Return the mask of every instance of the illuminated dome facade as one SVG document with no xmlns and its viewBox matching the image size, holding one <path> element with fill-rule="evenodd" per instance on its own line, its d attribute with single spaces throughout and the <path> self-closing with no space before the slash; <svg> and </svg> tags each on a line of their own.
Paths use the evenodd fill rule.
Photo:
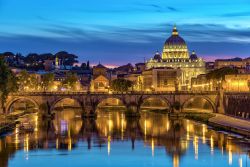
<svg viewBox="0 0 250 167">
<path fill-rule="evenodd" d="M 187 46 L 185 40 L 181 37 L 180 37 L 177 29 L 176 26 L 174 26 L 172 34 L 165 42 L 163 50 L 162 57 L 163 60 L 170 59 L 189 59 L 189 54 Z"/>
<path fill-rule="evenodd" d="M 195 52 L 193 52 L 190 56 L 187 45 L 185 41 L 182 37 L 180 37 L 177 29 L 175 25 L 172 32 L 172 35 L 165 41 L 162 54 L 158 53 L 155 54 L 155 56 L 146 62 L 146 69 L 159 68 L 165 68 L 180 69 L 181 71 L 181 80 L 179 81 L 180 87 L 182 90 L 186 90 L 190 88 L 191 86 L 191 79 L 196 77 L 201 74 L 205 74 L 206 73 L 205 68 L 205 63 L 203 59 L 197 56 Z"/>
</svg>

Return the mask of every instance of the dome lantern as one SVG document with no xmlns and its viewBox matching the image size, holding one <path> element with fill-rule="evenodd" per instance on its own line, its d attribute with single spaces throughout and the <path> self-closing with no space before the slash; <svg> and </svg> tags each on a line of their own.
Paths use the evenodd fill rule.
<svg viewBox="0 0 250 167">
<path fill-rule="evenodd" d="M 162 56 L 162 59 L 189 59 L 189 55 L 187 46 L 185 40 L 181 37 L 179 35 L 176 25 L 175 25 L 173 29 L 172 34 L 166 41 L 164 45 Z"/>
<path fill-rule="evenodd" d="M 176 25 L 175 24 L 172 32 L 172 35 L 179 35 L 178 32 Z"/>
</svg>

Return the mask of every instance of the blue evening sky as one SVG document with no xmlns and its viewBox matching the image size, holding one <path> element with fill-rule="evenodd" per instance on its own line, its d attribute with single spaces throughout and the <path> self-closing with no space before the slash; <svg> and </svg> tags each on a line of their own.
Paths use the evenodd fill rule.
<svg viewBox="0 0 250 167">
<path fill-rule="evenodd" d="M 26 54 L 31 52 L 44 53 L 50 52 L 55 53 L 58 51 L 64 50 L 78 55 L 81 62 L 88 60 L 92 63 L 114 64 L 119 65 L 130 62 L 134 63 L 143 61 L 144 57 L 148 59 L 153 56 L 154 52 L 157 50 L 161 51 L 165 41 L 171 33 L 173 25 L 176 24 L 180 34 L 186 41 L 190 51 L 196 50 L 197 54 L 208 60 L 226 57 L 250 57 L 250 0 L 150 0 L 0 0 L 0 52 L 11 51 Z"/>
</svg>

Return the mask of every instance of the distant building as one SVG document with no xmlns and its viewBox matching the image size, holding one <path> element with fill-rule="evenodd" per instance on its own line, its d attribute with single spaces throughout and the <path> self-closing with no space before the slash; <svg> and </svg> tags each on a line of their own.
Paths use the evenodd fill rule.
<svg viewBox="0 0 250 167">
<path fill-rule="evenodd" d="M 206 74 L 200 74 L 202 75 L 198 75 L 196 78 L 192 78 L 191 83 L 191 90 L 196 91 L 209 91 L 216 90 L 216 88 L 214 88 L 212 83 L 209 83 L 211 82 L 207 79 Z"/>
<path fill-rule="evenodd" d="M 108 71 L 107 73 L 108 69 L 108 68 L 99 63 L 98 65 L 93 67 L 93 78 L 95 78 L 101 75 L 105 77 L 108 77 Z"/>
<path fill-rule="evenodd" d="M 141 72 L 145 71 L 146 67 L 146 64 L 144 63 L 137 63 L 136 65 L 135 63 L 135 67 L 137 72 Z"/>
<path fill-rule="evenodd" d="M 108 78 L 102 75 L 99 75 L 99 76 L 93 79 L 92 78 L 91 85 L 91 91 L 94 92 L 107 92 L 109 89 L 109 80 L 107 79 Z"/>
<path fill-rule="evenodd" d="M 205 63 L 206 71 L 207 72 L 214 70 L 215 66 L 215 62 L 207 62 Z"/>
<path fill-rule="evenodd" d="M 108 68 L 99 63 L 98 65 L 93 67 L 93 75 L 91 81 L 91 91 L 98 92 L 104 92 L 108 91 L 109 87 L 110 78 L 108 74 Z"/>
<path fill-rule="evenodd" d="M 187 46 L 186 43 L 182 37 L 180 37 L 176 27 L 176 25 L 173 30 L 172 34 L 166 41 L 164 45 L 162 55 L 158 52 L 156 52 L 155 56 L 148 61 L 146 63 L 146 69 L 165 67 L 176 69 L 180 69 L 181 71 L 181 76 L 180 83 L 181 87 L 183 90 L 190 89 L 191 85 L 191 78 L 196 77 L 201 74 L 205 74 L 206 73 L 205 64 L 204 60 L 198 57 L 194 51 L 193 51 L 191 55 L 189 55 L 189 51 Z"/>
<path fill-rule="evenodd" d="M 66 74 L 70 71 L 65 71 L 59 70 L 61 71 L 54 71 L 55 79 L 55 81 L 64 81 L 66 77 Z"/>
<path fill-rule="evenodd" d="M 112 72 L 117 75 L 118 78 L 122 78 L 126 75 L 131 73 L 135 70 L 134 69 L 133 65 L 129 63 L 129 64 L 121 66 L 118 67 L 113 69 Z"/>
<path fill-rule="evenodd" d="M 129 74 L 124 76 L 124 79 L 132 81 L 134 87 L 133 88 L 134 91 L 143 91 L 142 78 L 142 73 L 140 72 L 133 72 L 135 73 L 131 73 Z"/>
<path fill-rule="evenodd" d="M 50 71 L 54 70 L 54 60 L 45 60 L 44 63 L 44 67 L 45 71 Z"/>
<path fill-rule="evenodd" d="M 247 71 L 249 69 L 250 63 L 250 57 L 245 59 L 240 58 L 236 57 L 238 58 L 228 59 L 219 59 L 215 60 L 215 69 L 219 69 L 225 67 L 231 67 L 241 69 L 244 71 L 245 70 Z"/>
<path fill-rule="evenodd" d="M 181 71 L 180 69 L 164 68 L 153 68 L 151 69 L 145 70 L 142 74 L 142 80 L 143 90 L 150 91 L 175 91 L 179 89 L 179 83 L 181 79 Z"/>
</svg>

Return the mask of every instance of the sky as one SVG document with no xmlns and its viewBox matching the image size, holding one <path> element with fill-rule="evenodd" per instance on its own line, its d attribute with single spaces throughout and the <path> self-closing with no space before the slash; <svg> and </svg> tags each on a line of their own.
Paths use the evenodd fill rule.
<svg viewBox="0 0 250 167">
<path fill-rule="evenodd" d="M 55 53 L 59 51 L 66 51 L 78 55 L 80 62 L 89 61 L 95 64 L 99 62 L 110 65 L 122 65 L 130 62 L 133 63 L 142 62 L 152 57 L 157 50 L 162 51 L 165 40 L 170 36 L 174 24 L 176 24 L 180 35 L 184 38 L 190 51 L 195 50 L 198 55 L 208 61 L 219 58 L 240 57 L 250 57 L 250 0 L 163 0 L 0 0 L 0 52 L 10 51 L 15 53 L 18 52 L 23 54 L 32 53 Z"/>
</svg>

